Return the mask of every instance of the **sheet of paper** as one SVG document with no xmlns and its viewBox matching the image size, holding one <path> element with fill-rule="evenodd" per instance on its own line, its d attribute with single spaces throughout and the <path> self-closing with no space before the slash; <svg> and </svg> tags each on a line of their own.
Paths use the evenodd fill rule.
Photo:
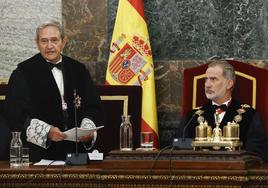
<svg viewBox="0 0 268 188">
<path fill-rule="evenodd" d="M 77 130 L 77 136 L 79 139 L 79 137 L 87 135 L 93 133 L 98 130 L 104 127 L 105 126 L 100 126 L 95 128 L 89 129 L 87 129 L 78 127 Z M 76 139 L 76 131 L 75 129 L 77 128 L 73 128 L 64 132 L 67 136 L 65 139 L 65 140 L 74 141 L 75 143 Z"/>
<path fill-rule="evenodd" d="M 51 165 L 53 166 L 58 165 L 65 165 L 65 161 L 56 161 L 50 160 L 42 159 L 38 162 L 33 164 L 36 165 L 46 166 Z"/>
</svg>

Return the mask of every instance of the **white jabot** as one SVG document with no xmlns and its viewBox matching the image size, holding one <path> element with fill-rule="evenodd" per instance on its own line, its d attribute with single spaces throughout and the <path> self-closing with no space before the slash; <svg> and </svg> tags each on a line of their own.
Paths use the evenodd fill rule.
<svg viewBox="0 0 268 188">
<path fill-rule="evenodd" d="M 61 96 L 63 100 L 64 92 L 64 82 L 63 77 L 62 70 L 59 69 L 55 67 L 51 70 L 57 85 L 61 95 Z"/>
<path fill-rule="evenodd" d="M 67 109 L 67 105 L 64 99 L 64 82 L 62 70 L 57 68 L 58 67 L 55 67 L 51 70 L 54 78 L 58 87 L 61 97 L 62 105 L 62 109 L 65 110 Z M 60 59 L 60 60 L 54 64 L 57 64 L 61 62 L 62 62 L 62 55 Z"/>
</svg>

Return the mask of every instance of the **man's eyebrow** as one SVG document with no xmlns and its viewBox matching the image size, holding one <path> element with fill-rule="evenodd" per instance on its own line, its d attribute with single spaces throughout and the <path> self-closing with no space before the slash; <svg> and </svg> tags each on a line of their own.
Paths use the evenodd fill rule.
<svg viewBox="0 0 268 188">
<path fill-rule="evenodd" d="M 205 79 L 217 79 L 217 77 L 215 76 L 206 76 Z"/>
</svg>

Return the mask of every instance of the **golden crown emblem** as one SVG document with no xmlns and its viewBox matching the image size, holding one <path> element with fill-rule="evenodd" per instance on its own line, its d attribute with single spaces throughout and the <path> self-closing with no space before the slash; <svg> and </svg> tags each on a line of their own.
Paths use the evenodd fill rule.
<svg viewBox="0 0 268 188">
<path fill-rule="evenodd" d="M 134 35 L 132 39 L 132 46 L 140 53 L 142 54 L 140 55 L 147 56 L 152 56 L 152 52 L 148 43 L 144 40 L 138 36 Z"/>
</svg>

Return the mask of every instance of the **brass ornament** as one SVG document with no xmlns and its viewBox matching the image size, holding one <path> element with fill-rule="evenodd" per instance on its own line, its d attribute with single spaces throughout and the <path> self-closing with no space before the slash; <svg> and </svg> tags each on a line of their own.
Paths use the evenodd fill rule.
<svg viewBox="0 0 268 188">
<path fill-rule="evenodd" d="M 198 109 L 200 110 L 198 110 L 194 113 L 199 116 L 201 116 L 204 112 L 205 111 Z"/>
<path fill-rule="evenodd" d="M 199 124 L 204 122 L 205 120 L 206 119 L 202 116 L 199 116 L 197 119 L 197 121 Z"/>
<path fill-rule="evenodd" d="M 205 112 L 199 108 L 195 113 L 197 115 L 198 115 L 197 121 L 199 124 L 204 122 L 205 120 L 206 119 L 202 116 L 201 115 Z"/>
<path fill-rule="evenodd" d="M 238 123 L 238 122 L 242 121 L 242 117 L 239 113 L 239 115 L 237 115 L 234 117 L 234 121 Z"/>
<path fill-rule="evenodd" d="M 245 108 L 250 108 L 251 106 L 247 104 L 243 104 L 240 106 L 244 109 Z"/>
<path fill-rule="evenodd" d="M 245 109 L 241 108 L 236 111 L 240 114 L 242 114 L 246 112 Z"/>
<path fill-rule="evenodd" d="M 204 112 L 205 111 L 199 109 L 194 113 L 198 115 L 197 121 L 199 124 L 196 128 L 196 137 L 192 143 L 192 145 L 194 150 L 198 149 L 202 149 L 204 148 L 206 149 L 211 148 L 215 150 L 220 150 L 218 149 L 224 148 L 228 150 L 240 150 L 243 144 L 240 140 L 239 132 L 240 130 L 239 126 L 239 122 L 241 122 L 243 118 L 242 113 L 243 115 L 246 111 L 245 107 L 246 108 L 250 108 L 250 106 L 246 104 L 242 104 L 240 108 L 236 110 L 238 114 L 234 116 L 234 120 L 232 122 L 228 122 L 227 125 L 224 126 L 223 131 L 223 135 L 220 126 L 219 128 L 219 123 L 217 119 L 218 114 L 216 114 L 216 126 L 213 130 L 212 134 L 211 128 L 207 123 L 207 122 L 203 116 L 201 116 Z"/>
</svg>

